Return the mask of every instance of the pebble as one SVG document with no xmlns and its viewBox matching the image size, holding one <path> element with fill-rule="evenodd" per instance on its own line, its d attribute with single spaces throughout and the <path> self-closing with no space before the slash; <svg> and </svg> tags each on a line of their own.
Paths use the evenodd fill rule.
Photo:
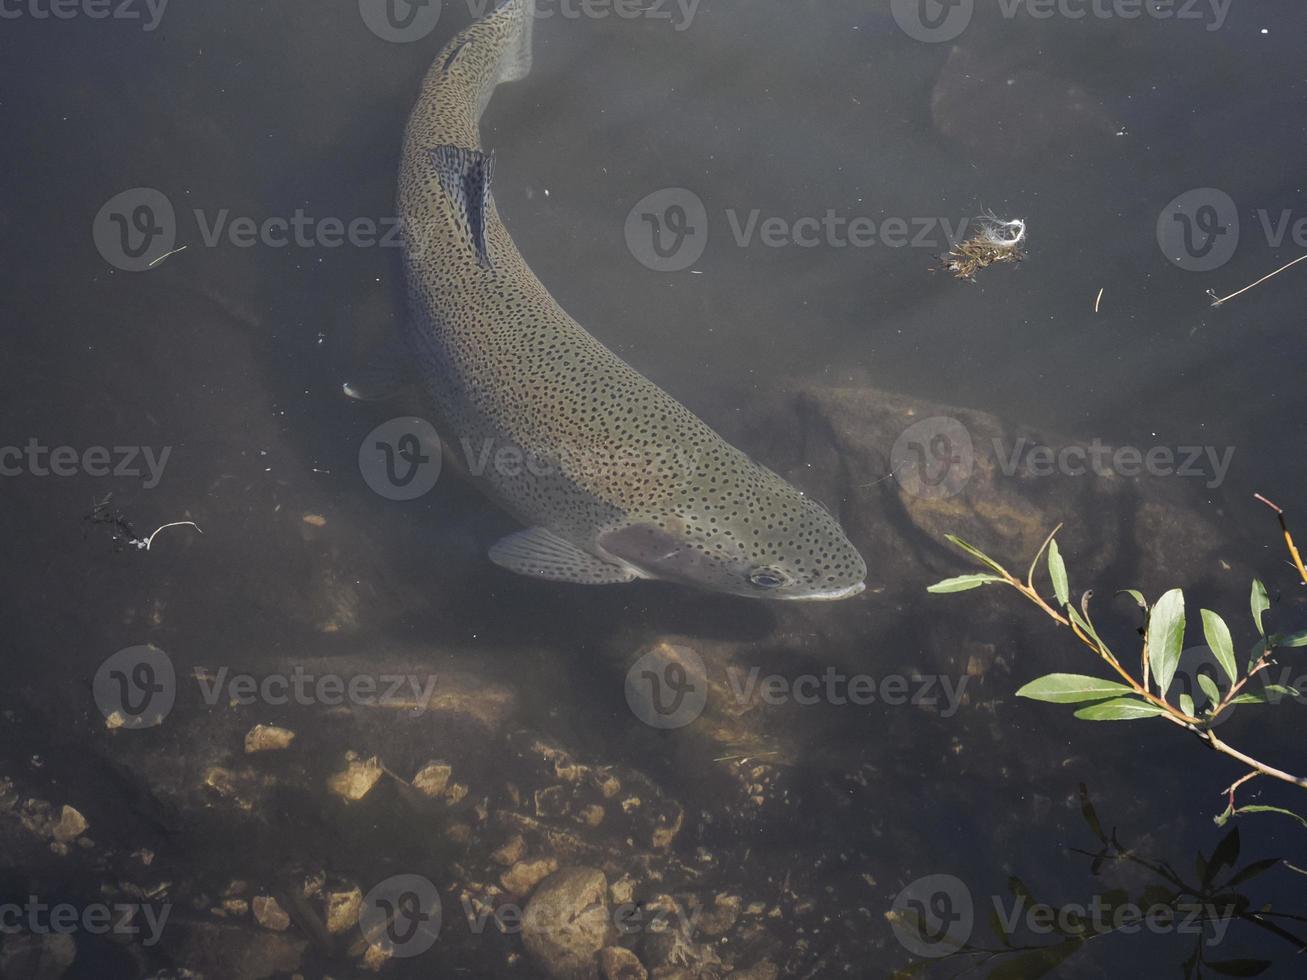
<svg viewBox="0 0 1307 980">
<path fill-rule="evenodd" d="M 265 751 L 285 750 L 295 738 L 295 733 L 287 729 L 269 725 L 257 724 L 246 734 L 244 741 L 244 748 L 247 755 Z"/>
</svg>

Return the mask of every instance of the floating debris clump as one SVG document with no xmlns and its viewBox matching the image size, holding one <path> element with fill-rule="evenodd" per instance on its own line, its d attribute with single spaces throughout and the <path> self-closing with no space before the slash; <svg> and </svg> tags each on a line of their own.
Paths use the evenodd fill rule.
<svg viewBox="0 0 1307 980">
<path fill-rule="evenodd" d="M 1026 238 L 1026 226 L 1023 219 L 1003 220 L 991 214 L 978 219 L 980 226 L 978 231 L 940 257 L 942 265 L 935 268 L 949 270 L 956 278 L 975 283 L 976 274 L 981 270 L 995 264 L 1020 262 L 1025 258 L 1024 245 Z"/>
</svg>

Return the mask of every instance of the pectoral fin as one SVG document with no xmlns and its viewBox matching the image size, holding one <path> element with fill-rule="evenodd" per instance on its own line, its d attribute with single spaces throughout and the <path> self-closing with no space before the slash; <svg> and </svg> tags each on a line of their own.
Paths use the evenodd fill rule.
<svg viewBox="0 0 1307 980">
<path fill-rule="evenodd" d="M 505 537 L 492 546 L 488 555 L 494 563 L 512 572 L 538 578 L 582 584 L 612 584 L 633 581 L 638 575 L 627 566 L 605 561 L 587 552 L 543 527 L 533 527 Z"/>
<path fill-rule="evenodd" d="M 429 151 L 440 185 L 461 216 L 469 238 L 469 245 L 475 253 L 479 264 L 488 269 L 492 267 L 486 239 L 486 226 L 494 167 L 494 154 L 446 144 L 434 147 Z"/>
</svg>

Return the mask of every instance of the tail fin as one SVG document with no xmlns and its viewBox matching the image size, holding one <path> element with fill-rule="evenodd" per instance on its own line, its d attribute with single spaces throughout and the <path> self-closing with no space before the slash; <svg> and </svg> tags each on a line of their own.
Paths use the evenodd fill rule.
<svg viewBox="0 0 1307 980">
<path fill-rule="evenodd" d="M 531 69 L 533 25 L 535 17 L 535 0 L 502 0 L 491 12 L 456 35 L 439 54 L 426 77 L 421 95 L 410 119 L 409 135 L 416 138 L 415 158 L 435 146 L 443 144 L 473 148 L 479 147 L 478 122 L 496 87 L 502 82 L 524 79 Z"/>
<path fill-rule="evenodd" d="M 535 0 L 504 0 L 502 7 L 517 7 L 516 16 L 515 38 L 513 42 L 506 45 L 499 69 L 497 82 L 508 82 L 520 80 L 528 76 L 532 68 L 533 52 L 533 26 L 535 19 Z"/>
<path fill-rule="evenodd" d="M 498 84 L 527 78 L 532 66 L 533 28 L 535 17 L 535 0 L 503 0 L 490 14 L 467 29 L 460 37 L 469 49 L 467 62 L 477 68 L 477 115 L 479 119 Z M 456 64 L 456 53 L 451 56 L 451 63 Z"/>
</svg>

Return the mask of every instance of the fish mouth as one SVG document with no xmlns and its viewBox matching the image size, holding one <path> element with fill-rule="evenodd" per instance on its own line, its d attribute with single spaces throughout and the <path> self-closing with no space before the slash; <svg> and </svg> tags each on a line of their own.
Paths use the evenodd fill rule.
<svg viewBox="0 0 1307 980">
<path fill-rule="evenodd" d="M 782 599 L 794 601 L 834 601 L 855 596 L 863 592 L 866 587 L 865 582 L 859 582 L 852 585 L 829 591 L 778 597 Z"/>
</svg>

